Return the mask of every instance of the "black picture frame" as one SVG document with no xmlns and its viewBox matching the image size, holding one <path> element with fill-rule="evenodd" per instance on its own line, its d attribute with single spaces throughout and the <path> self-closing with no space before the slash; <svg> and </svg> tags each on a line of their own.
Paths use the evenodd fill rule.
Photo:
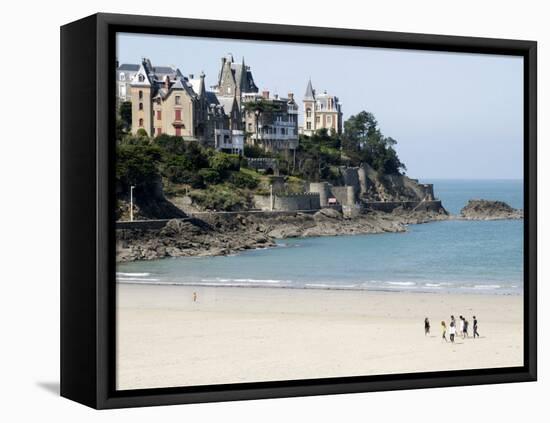
<svg viewBox="0 0 550 423">
<path fill-rule="evenodd" d="M 537 112 L 537 44 L 533 41 L 525 41 L 330 28 L 111 14 L 99 13 L 61 27 L 61 395 L 65 397 L 97 409 L 345 393 L 533 381 L 537 378 L 537 270 L 536 266 L 537 230 L 536 166 Z M 520 367 L 335 378 L 116 391 L 114 382 L 115 358 L 115 267 L 114 170 L 114 145 L 109 140 L 114 139 L 115 83 L 115 36 L 117 32 L 133 32 L 145 34 L 162 34 L 352 46 L 360 46 L 522 56 L 524 60 L 524 364 Z"/>
</svg>

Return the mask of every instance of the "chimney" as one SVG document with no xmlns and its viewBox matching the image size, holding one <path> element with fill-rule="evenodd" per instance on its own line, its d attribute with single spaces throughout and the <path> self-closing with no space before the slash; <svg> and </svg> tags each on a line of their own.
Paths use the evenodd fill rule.
<svg viewBox="0 0 550 423">
<path fill-rule="evenodd" d="M 289 100 L 293 101 L 294 99 L 294 95 L 291 91 L 289 94 L 288 92 L 288 96 L 287 94 Z"/>
<path fill-rule="evenodd" d="M 265 90 L 263 91 L 262 92 L 262 97 L 265 99 L 269 99 L 269 96 L 270 92 Z"/>
<path fill-rule="evenodd" d="M 278 94 L 275 94 L 274 96 L 275 100 L 278 100 L 279 97 Z"/>
<path fill-rule="evenodd" d="M 164 87 L 167 91 L 168 90 L 170 89 L 170 79 L 168 75 L 166 75 L 164 79 Z"/>
<path fill-rule="evenodd" d="M 189 74 L 189 79 L 194 79 L 194 74 Z"/>
</svg>

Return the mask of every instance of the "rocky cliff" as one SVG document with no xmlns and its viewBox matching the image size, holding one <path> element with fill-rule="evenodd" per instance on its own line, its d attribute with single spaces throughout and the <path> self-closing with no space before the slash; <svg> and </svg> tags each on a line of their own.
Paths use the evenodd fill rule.
<svg viewBox="0 0 550 423">
<path fill-rule="evenodd" d="M 501 201 L 494 201 L 479 199 L 470 200 L 467 204 L 461 211 L 459 217 L 468 220 L 489 220 L 512 219 L 523 219 L 523 210 L 513 208 L 506 203 Z"/>
</svg>

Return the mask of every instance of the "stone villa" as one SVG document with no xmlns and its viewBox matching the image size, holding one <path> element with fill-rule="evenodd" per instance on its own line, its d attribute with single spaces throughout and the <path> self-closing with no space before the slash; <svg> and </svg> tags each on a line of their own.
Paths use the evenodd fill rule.
<svg viewBox="0 0 550 423">
<path fill-rule="evenodd" d="M 216 85 L 207 90 L 204 72 L 197 77 L 192 74 L 186 76 L 178 69 L 172 66 L 153 66 L 149 59 L 143 58 L 140 64 L 122 64 L 117 67 L 117 102 L 130 101 L 132 105 L 132 133 L 143 130 L 150 136 L 164 134 L 180 136 L 187 140 L 194 140 L 226 152 L 242 153 L 245 143 L 258 146 L 267 151 L 291 153 L 298 147 L 298 120 L 299 108 L 292 92 L 284 98 L 265 90 L 260 93 L 250 69 L 242 58 L 242 63 L 236 63 L 232 54 L 222 57 Z M 304 114 L 304 127 L 300 129 L 306 136 L 324 127 L 339 134 L 342 129 L 342 117 L 341 106 L 337 97 L 326 94 L 316 95 L 310 80 L 303 100 Z"/>
<path fill-rule="evenodd" d="M 289 93 L 286 98 L 282 98 L 277 95 L 271 97 L 269 91 L 264 91 L 260 94 L 248 94 L 243 99 L 243 104 L 261 102 L 269 104 L 273 107 L 272 111 L 260 113 L 254 110 L 254 106 L 249 110 L 244 112 L 245 128 L 248 135 L 247 142 L 260 147 L 267 151 L 273 152 L 276 151 L 291 152 L 298 147 L 298 107 L 295 102 L 293 93 Z"/>
<path fill-rule="evenodd" d="M 321 94 L 317 94 L 312 85 L 311 80 L 309 80 L 307 85 L 305 94 L 303 99 L 304 125 L 301 129 L 301 133 L 310 137 L 316 131 L 325 127 L 331 133 L 342 134 L 342 116 L 341 105 L 338 98 L 325 92 Z"/>
</svg>

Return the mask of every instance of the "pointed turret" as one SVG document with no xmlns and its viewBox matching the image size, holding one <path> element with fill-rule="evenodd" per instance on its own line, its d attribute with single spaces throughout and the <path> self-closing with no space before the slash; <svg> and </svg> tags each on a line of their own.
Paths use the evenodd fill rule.
<svg viewBox="0 0 550 423">
<path fill-rule="evenodd" d="M 313 87 L 312 86 L 311 79 L 309 79 L 308 83 L 304 97 L 304 100 L 315 100 L 315 96 Z"/>
</svg>

